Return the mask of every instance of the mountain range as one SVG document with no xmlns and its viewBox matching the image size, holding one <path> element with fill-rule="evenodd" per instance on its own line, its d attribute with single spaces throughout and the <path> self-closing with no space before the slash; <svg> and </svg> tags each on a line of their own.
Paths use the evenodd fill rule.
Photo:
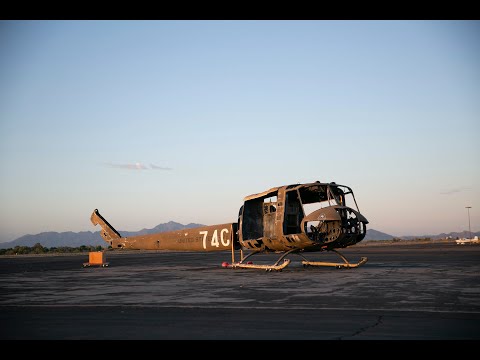
<svg viewBox="0 0 480 360">
<path fill-rule="evenodd" d="M 39 242 L 44 247 L 78 247 L 82 245 L 89 246 L 106 246 L 107 244 L 100 235 L 100 232 L 82 231 L 84 232 L 44 232 L 33 235 L 24 235 L 12 241 L 0 243 L 0 248 L 13 248 L 16 246 L 25 246 L 32 247 Z M 367 229 L 367 233 L 364 240 L 389 240 L 396 239 L 409 240 L 417 238 L 429 238 L 433 240 L 449 238 L 455 239 L 458 238 L 467 238 L 471 236 L 468 231 L 459 232 L 443 233 L 436 235 L 408 236 L 397 237 L 372 229 Z M 137 235 L 149 234 L 206 226 L 201 224 L 191 223 L 185 225 L 171 221 L 167 223 L 160 224 L 151 229 L 143 229 L 137 232 L 119 231 L 123 237 L 127 237 Z M 472 237 L 476 235 L 480 237 L 480 232 L 472 233 Z"/>
<path fill-rule="evenodd" d="M 99 245 L 104 246 L 108 246 L 101 236 L 99 231 L 94 232 L 88 231 L 84 231 L 82 232 L 44 232 L 33 235 L 24 235 L 12 241 L 0 243 L 0 248 L 13 248 L 16 246 L 26 246 L 31 247 L 38 243 L 39 243 L 44 247 L 78 247 L 82 245 L 90 246 L 95 246 Z M 151 229 L 144 229 L 135 232 L 123 231 L 118 232 L 124 237 L 125 237 L 171 231 L 204 226 L 203 224 L 190 223 L 186 225 L 171 221 L 170 222 L 157 225 L 157 226 Z"/>
</svg>

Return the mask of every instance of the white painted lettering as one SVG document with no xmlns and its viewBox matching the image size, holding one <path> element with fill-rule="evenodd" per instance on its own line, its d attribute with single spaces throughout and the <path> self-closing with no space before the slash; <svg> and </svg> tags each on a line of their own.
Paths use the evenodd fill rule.
<svg viewBox="0 0 480 360">
<path fill-rule="evenodd" d="M 228 229 L 225 229 L 225 228 L 221 230 L 221 241 L 222 245 L 226 247 L 230 245 L 230 238 L 224 239 L 224 233 L 229 233 Z"/>
<path fill-rule="evenodd" d="M 212 236 L 211 242 L 211 246 L 213 247 L 216 246 L 214 247 L 219 247 L 219 243 L 218 239 L 217 230 L 215 230 Z"/>
<path fill-rule="evenodd" d="M 198 232 L 202 235 L 203 235 L 203 247 L 204 249 L 208 248 L 206 246 L 206 240 L 208 233 L 208 231 L 202 231 Z"/>
</svg>

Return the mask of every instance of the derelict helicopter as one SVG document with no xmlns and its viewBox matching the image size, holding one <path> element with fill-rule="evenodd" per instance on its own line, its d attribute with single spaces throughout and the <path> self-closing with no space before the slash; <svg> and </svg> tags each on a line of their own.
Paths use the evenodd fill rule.
<svg viewBox="0 0 480 360">
<path fill-rule="evenodd" d="M 101 237 L 114 249 L 201 251 L 231 251 L 232 263 L 224 262 L 222 266 L 228 268 L 248 268 L 280 271 L 291 263 L 286 257 L 291 254 L 301 256 L 303 267 L 314 266 L 330 266 L 338 268 L 354 268 L 366 263 L 368 258 L 362 257 L 358 263 L 351 263 L 336 249 L 351 246 L 365 238 L 367 220 L 360 212 L 351 187 L 334 183 L 323 183 L 318 181 L 311 183 L 286 185 L 272 188 L 263 192 L 246 196 L 243 204 L 240 208 L 237 222 L 171 231 L 152 234 L 123 237 L 102 217 L 96 208 L 91 215 L 91 222 L 95 225 L 99 224 L 102 228 Z M 310 261 L 304 255 L 305 253 L 331 251 L 342 257 L 343 263 Z M 254 264 L 248 260 L 254 255 L 269 252 L 282 253 L 274 264 Z M 235 261 L 235 250 L 240 250 L 240 261 Z M 245 257 L 244 251 L 250 251 Z"/>
</svg>

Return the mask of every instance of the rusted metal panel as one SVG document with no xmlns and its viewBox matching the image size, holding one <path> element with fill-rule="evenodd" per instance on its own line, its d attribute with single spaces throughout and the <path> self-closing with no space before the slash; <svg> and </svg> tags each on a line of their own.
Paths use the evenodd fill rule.
<svg viewBox="0 0 480 360">
<path fill-rule="evenodd" d="M 245 201 L 246 201 L 262 197 L 265 197 L 270 194 L 275 193 L 279 189 L 282 187 L 275 187 L 260 193 L 250 195 L 245 197 L 244 200 Z"/>
<path fill-rule="evenodd" d="M 369 223 L 359 212 L 345 206 L 345 195 L 353 193 L 350 188 L 340 184 L 315 182 L 304 184 L 295 184 L 272 188 L 264 192 L 245 197 L 244 208 L 249 211 L 243 211 L 239 243 L 246 248 L 254 250 L 261 247 L 265 251 L 288 251 L 292 249 L 301 249 L 311 251 L 322 251 L 323 248 L 332 249 L 336 247 L 346 247 L 362 240 L 366 231 L 365 224 Z M 266 210 L 270 204 L 267 199 L 274 196 L 278 197 L 275 203 L 276 213 L 274 219 L 271 212 Z M 304 206 L 313 204 L 320 208 L 308 214 L 304 214 Z M 262 201 L 266 201 L 263 205 L 264 210 L 261 214 L 257 209 Z"/>
<path fill-rule="evenodd" d="M 142 249 L 151 250 L 168 250 L 191 251 L 223 251 L 238 247 L 235 243 L 237 238 L 236 235 L 236 224 L 232 223 L 223 224 L 160 233 L 135 236 L 110 240 L 112 248 Z"/>
<path fill-rule="evenodd" d="M 92 213 L 90 218 L 93 225 L 99 225 L 103 228 L 100 232 L 100 233 L 103 239 L 108 242 L 114 239 L 118 239 L 122 237 L 100 214 L 97 208 Z"/>
</svg>

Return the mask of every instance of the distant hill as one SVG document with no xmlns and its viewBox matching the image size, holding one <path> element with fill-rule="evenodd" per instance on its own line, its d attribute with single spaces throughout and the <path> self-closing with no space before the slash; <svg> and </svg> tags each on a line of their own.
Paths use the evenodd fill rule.
<svg viewBox="0 0 480 360">
<path fill-rule="evenodd" d="M 398 237 L 405 240 L 410 240 L 418 238 L 429 238 L 433 240 L 444 239 L 448 238 L 455 239 L 466 238 L 470 238 L 470 235 L 469 231 L 464 231 L 460 232 L 454 232 L 437 234 L 437 235 L 406 236 Z M 471 237 L 478 236 L 480 237 L 480 232 L 471 232 Z"/>
<path fill-rule="evenodd" d="M 367 229 L 367 232 L 365 237 L 364 240 L 391 240 L 395 237 L 393 236 L 388 234 L 372 229 Z"/>
<path fill-rule="evenodd" d="M 206 226 L 202 224 L 192 223 L 185 225 L 176 222 L 170 221 L 170 222 L 157 225 L 157 226 L 151 229 L 147 229 L 145 228 L 137 232 L 119 231 L 122 236 L 125 237 L 137 235 L 143 235 L 164 232 L 179 230 L 187 228 L 192 228 Z"/>
<path fill-rule="evenodd" d="M 433 234 L 425 235 L 398 236 L 394 236 L 371 229 L 367 229 L 367 233 L 364 240 L 387 240 L 398 239 L 405 240 L 424 239 L 428 238 L 433 240 L 448 239 L 470 238 L 470 234 L 468 231 L 457 232 L 443 233 L 438 234 L 434 235 Z M 478 236 L 480 237 L 480 232 L 472 232 L 471 237 Z"/>
<path fill-rule="evenodd" d="M 40 243 L 44 247 L 78 247 L 82 245 L 90 246 L 97 246 L 99 245 L 107 247 L 107 243 L 102 238 L 99 231 L 96 232 L 86 231 L 84 232 L 45 232 L 34 235 L 25 235 L 14 240 L 13 241 L 0 243 L 0 248 L 13 248 L 16 246 L 24 246 L 33 247 L 36 243 Z M 143 229 L 137 232 L 119 231 L 122 236 L 127 237 L 137 235 L 142 235 L 155 233 L 179 230 L 187 228 L 193 228 L 203 226 L 205 225 L 193 223 L 186 225 L 171 221 L 170 222 L 158 225 L 154 228 L 150 229 Z"/>
<path fill-rule="evenodd" d="M 25 235 L 14 240 L 13 241 L 0 243 L 0 248 L 13 248 L 16 246 L 24 246 L 33 247 L 36 243 L 40 243 L 44 247 L 78 247 L 82 245 L 89 245 L 98 246 L 96 245 L 107 246 L 106 242 L 102 239 L 99 232 L 86 231 L 77 233 L 73 232 L 45 232 L 34 235 Z"/>
<path fill-rule="evenodd" d="M 82 245 L 89 246 L 107 246 L 107 244 L 100 235 L 99 231 L 95 232 L 87 231 L 82 232 L 45 232 L 34 235 L 25 235 L 9 242 L 0 243 L 0 248 L 13 248 L 16 246 L 24 246 L 33 247 L 36 243 L 40 243 L 44 247 L 78 247 Z M 429 238 L 433 240 L 449 238 L 455 239 L 458 238 L 466 238 L 470 237 L 469 231 L 457 232 L 452 232 L 448 234 L 442 233 L 437 235 L 405 236 L 397 237 L 372 229 L 367 229 L 367 233 L 364 240 L 391 240 L 395 238 L 406 240 L 410 240 L 418 238 Z M 127 237 L 136 235 L 140 235 L 179 230 L 189 228 L 201 227 L 206 225 L 191 223 L 185 225 L 171 221 L 167 223 L 160 224 L 151 229 L 143 229 L 137 232 L 119 231 L 122 236 Z M 472 232 L 472 237 L 476 235 L 480 237 L 480 232 Z"/>
</svg>

